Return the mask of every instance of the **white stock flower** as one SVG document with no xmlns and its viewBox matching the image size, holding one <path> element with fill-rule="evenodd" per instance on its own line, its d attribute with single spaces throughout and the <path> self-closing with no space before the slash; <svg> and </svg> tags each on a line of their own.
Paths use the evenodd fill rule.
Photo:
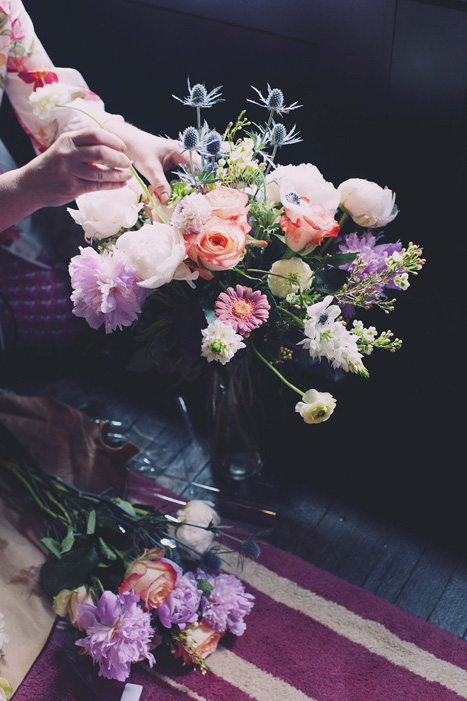
<svg viewBox="0 0 467 701">
<path fill-rule="evenodd" d="M 68 208 L 68 211 L 77 224 L 83 227 L 86 241 L 90 242 L 94 239 L 98 240 L 104 238 L 115 235 L 122 229 L 128 229 L 135 225 L 138 219 L 139 212 L 143 205 L 139 200 L 141 191 L 135 178 L 131 183 L 117 190 L 96 191 L 84 194 L 76 198 L 77 209 Z"/>
<path fill-rule="evenodd" d="M 201 349 L 201 355 L 211 362 L 215 360 L 224 365 L 229 362 L 238 350 L 245 347 L 242 336 L 236 333 L 230 324 L 225 323 L 218 318 L 206 328 L 202 330 L 203 339 Z"/>
<path fill-rule="evenodd" d="M 308 350 L 311 358 L 316 359 L 324 357 L 328 359 L 333 368 L 342 368 L 347 372 L 349 371 L 363 375 L 368 374 L 362 363 L 362 355 L 359 350 L 357 342 L 358 336 L 349 332 L 343 322 L 337 318 L 340 314 L 339 306 L 331 304 L 334 297 L 328 296 L 322 301 L 307 308 L 307 316 L 304 323 L 304 334 L 308 337 L 297 343 Z"/>
<path fill-rule="evenodd" d="M 270 270 L 274 275 L 268 275 L 268 284 L 272 294 L 285 299 L 289 294 L 294 293 L 302 292 L 310 287 L 312 278 L 312 271 L 309 265 L 300 258 L 296 258 L 279 260 L 274 262 Z"/>
<path fill-rule="evenodd" d="M 211 502 L 202 500 L 191 500 L 181 509 L 176 513 L 179 521 L 194 525 L 182 525 L 176 527 L 176 535 L 177 539 L 201 553 L 204 553 L 210 546 L 214 538 L 215 533 L 195 526 L 207 527 L 211 524 L 215 526 L 219 525 L 220 519 Z"/>
<path fill-rule="evenodd" d="M 330 417 L 334 410 L 336 405 L 336 401 L 330 393 L 326 392 L 320 392 L 314 389 L 309 389 L 303 396 L 303 401 L 296 403 L 295 411 L 299 413 L 303 419 L 307 424 L 317 424 L 325 421 Z"/>
<path fill-rule="evenodd" d="M 138 283 L 141 287 L 155 289 L 173 280 L 180 269 L 179 267 L 187 256 L 183 236 L 169 225 L 160 223 L 144 224 L 140 229 L 133 231 L 127 231 L 118 238 L 115 245 L 117 249 L 126 255 L 131 265 L 137 272 L 140 279 Z"/>
<path fill-rule="evenodd" d="M 269 204 L 286 204 L 286 196 L 292 192 L 301 197 L 307 197 L 311 203 L 320 203 L 328 209 L 334 211 L 338 208 L 340 197 L 339 193 L 332 183 L 326 181 L 317 167 L 311 164 L 302 164 L 298 166 L 291 165 L 278 167 L 267 177 L 266 198 Z"/>
<path fill-rule="evenodd" d="M 33 106 L 33 114 L 40 119 L 45 120 L 51 116 L 52 111 L 58 104 L 62 105 L 68 102 L 70 96 L 69 89 L 65 86 L 57 82 L 54 82 L 38 88 L 29 95 L 29 100 Z"/>
<path fill-rule="evenodd" d="M 340 184 L 338 188 L 340 195 L 340 205 L 351 217 L 356 224 L 363 227 L 372 228 L 384 226 L 390 222 L 397 216 L 398 210 L 395 204 L 395 194 L 386 187 L 384 189 L 375 183 L 364 179 L 352 178 Z"/>
</svg>

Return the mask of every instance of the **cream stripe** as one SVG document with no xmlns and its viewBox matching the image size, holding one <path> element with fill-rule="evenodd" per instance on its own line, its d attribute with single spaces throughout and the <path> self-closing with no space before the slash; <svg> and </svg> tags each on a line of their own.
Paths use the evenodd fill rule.
<svg viewBox="0 0 467 701">
<path fill-rule="evenodd" d="M 450 690 L 467 697 L 467 672 L 451 663 L 437 658 L 434 654 L 424 651 L 415 644 L 402 640 L 380 623 L 365 619 L 341 605 L 326 599 L 269 570 L 265 567 L 246 558 L 244 568 L 238 575 L 242 579 L 274 600 L 303 613 L 370 651 L 384 657 L 392 663 L 408 670 L 432 682 L 438 682 Z M 224 556 L 235 569 L 237 564 L 237 556 Z"/>
<path fill-rule="evenodd" d="M 258 701 L 315 701 L 313 699 L 286 682 L 259 668 L 224 648 L 217 648 L 216 652 L 209 657 L 208 664 L 212 672 L 251 696 Z"/>
<path fill-rule="evenodd" d="M 185 692 L 188 696 L 196 701 L 206 701 L 205 697 L 201 696 L 196 692 L 190 689 L 184 685 L 175 681 L 169 677 L 158 673 L 154 671 L 152 672 L 153 676 L 158 677 L 168 685 L 174 688 L 179 691 Z"/>
</svg>

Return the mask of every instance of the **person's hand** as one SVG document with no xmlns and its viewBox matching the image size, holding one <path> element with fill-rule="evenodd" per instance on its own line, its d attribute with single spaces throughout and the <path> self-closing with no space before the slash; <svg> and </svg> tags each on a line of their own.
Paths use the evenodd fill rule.
<svg viewBox="0 0 467 701">
<path fill-rule="evenodd" d="M 189 164 L 190 158 L 188 151 L 183 152 L 183 147 L 180 142 L 167 138 L 159 137 L 143 131 L 124 121 L 112 119 L 105 123 L 105 127 L 125 141 L 127 148 L 127 153 L 136 168 L 147 180 L 160 201 L 165 204 L 171 196 L 171 189 L 166 177 L 165 172 L 175 168 L 181 164 Z M 195 165 L 199 165 L 197 154 L 194 159 Z"/>
<path fill-rule="evenodd" d="M 99 190 L 111 190 L 123 187 L 132 176 L 130 169 L 131 161 L 125 153 L 127 145 L 117 136 L 101 128 L 91 128 L 61 134 L 49 149 L 29 162 L 23 168 L 23 182 L 27 191 L 27 196 L 34 198 L 34 209 L 49 206 L 58 206 L 70 202 L 80 195 Z M 26 192 L 19 193 L 24 197 Z"/>
</svg>

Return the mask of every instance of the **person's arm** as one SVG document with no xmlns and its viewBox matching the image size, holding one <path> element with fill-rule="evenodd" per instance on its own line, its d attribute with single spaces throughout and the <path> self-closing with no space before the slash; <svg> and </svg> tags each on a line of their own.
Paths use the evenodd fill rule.
<svg viewBox="0 0 467 701">
<path fill-rule="evenodd" d="M 0 232 L 42 207 L 57 206 L 68 203 L 86 192 L 123 187 L 132 176 L 129 169 L 130 159 L 125 155 L 126 145 L 119 137 L 99 128 L 63 133 L 49 149 L 23 166 L 0 175 Z"/>
</svg>

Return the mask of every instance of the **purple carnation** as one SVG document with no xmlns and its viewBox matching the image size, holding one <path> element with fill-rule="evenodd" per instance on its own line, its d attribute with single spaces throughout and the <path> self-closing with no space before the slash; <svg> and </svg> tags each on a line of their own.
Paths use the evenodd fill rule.
<svg viewBox="0 0 467 701">
<path fill-rule="evenodd" d="M 223 633 L 229 630 L 237 636 L 242 635 L 246 628 L 243 618 L 250 612 L 254 604 L 254 596 L 246 592 L 243 585 L 239 579 L 233 575 L 221 574 L 216 577 L 210 576 L 206 578 L 214 586 L 207 597 L 202 597 L 201 607 L 202 613 L 202 620 L 216 630 Z"/>
<path fill-rule="evenodd" d="M 86 628 L 86 637 L 77 641 L 76 645 L 84 648 L 99 665 L 99 676 L 124 682 L 129 677 L 131 664 L 144 658 L 148 659 L 150 666 L 155 662 L 154 657 L 149 651 L 150 642 L 154 632 L 151 626 L 151 612 L 144 611 L 139 604 L 140 597 L 130 592 L 126 592 L 116 595 L 109 591 L 104 591 L 96 607 L 88 604 L 81 604 L 78 621 L 81 627 Z"/>
<path fill-rule="evenodd" d="M 158 607 L 157 611 L 160 621 L 166 628 L 170 628 L 172 624 L 178 625 L 180 629 L 184 629 L 187 623 L 193 623 L 197 622 L 198 618 L 197 612 L 199 607 L 201 596 L 201 592 L 197 587 L 197 583 L 193 572 L 189 572 L 182 576 L 178 576 L 174 590 L 168 596 L 164 602 Z"/>
<path fill-rule="evenodd" d="M 70 260 L 69 270 L 73 291 L 71 298 L 74 304 L 73 312 L 76 316 L 83 317 L 92 328 L 98 329 L 104 322 L 106 333 L 110 333 L 116 329 L 131 325 L 136 318 L 149 291 L 138 285 L 137 272 L 129 266 L 126 257 L 119 250 L 104 251 L 101 255 L 91 247 L 80 248 L 80 255 L 75 256 Z"/>
</svg>

